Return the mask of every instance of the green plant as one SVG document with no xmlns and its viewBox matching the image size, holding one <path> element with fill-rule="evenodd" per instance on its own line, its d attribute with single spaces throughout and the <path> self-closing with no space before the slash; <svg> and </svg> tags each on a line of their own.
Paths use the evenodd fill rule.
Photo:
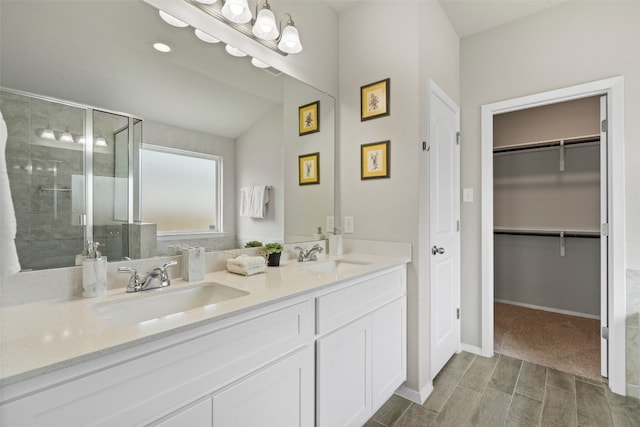
<svg viewBox="0 0 640 427">
<path fill-rule="evenodd" d="M 283 245 L 279 243 L 268 243 L 264 246 L 265 249 L 265 253 L 268 255 L 274 253 L 281 253 L 283 249 Z"/>
<path fill-rule="evenodd" d="M 246 243 L 244 247 L 246 248 L 261 247 L 263 246 L 263 243 L 259 241 L 250 241 Z"/>
</svg>

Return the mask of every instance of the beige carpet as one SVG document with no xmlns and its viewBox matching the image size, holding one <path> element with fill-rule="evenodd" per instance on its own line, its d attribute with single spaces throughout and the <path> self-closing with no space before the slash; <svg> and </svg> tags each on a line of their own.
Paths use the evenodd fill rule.
<svg viewBox="0 0 640 427">
<path fill-rule="evenodd" d="M 600 376 L 600 339 L 599 335 L 600 321 L 596 320 L 526 308 L 518 306 L 495 302 L 494 307 L 494 323 L 495 351 L 501 354 L 560 370 L 575 375 L 599 381 L 605 380 Z"/>
</svg>

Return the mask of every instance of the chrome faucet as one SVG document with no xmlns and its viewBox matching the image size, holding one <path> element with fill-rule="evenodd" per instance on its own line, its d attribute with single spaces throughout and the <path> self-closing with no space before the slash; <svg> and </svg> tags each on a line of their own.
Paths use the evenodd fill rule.
<svg viewBox="0 0 640 427">
<path fill-rule="evenodd" d="M 145 278 L 141 279 L 136 269 L 129 267 L 119 267 L 118 272 L 131 274 L 126 291 L 129 293 L 143 291 L 170 286 L 170 280 L 166 270 L 172 266 L 177 264 L 177 261 L 173 260 L 166 263 L 160 267 L 155 268 L 147 274 Z"/>
<path fill-rule="evenodd" d="M 323 251 L 319 244 L 316 244 L 306 251 L 302 248 L 297 245 L 294 249 L 299 251 L 298 256 L 298 262 L 317 261 L 317 254 Z"/>
</svg>

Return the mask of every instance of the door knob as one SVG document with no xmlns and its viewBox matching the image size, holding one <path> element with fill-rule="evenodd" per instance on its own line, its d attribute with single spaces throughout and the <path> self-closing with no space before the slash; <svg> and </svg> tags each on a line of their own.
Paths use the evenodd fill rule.
<svg viewBox="0 0 640 427">
<path fill-rule="evenodd" d="M 439 254 L 443 254 L 445 253 L 445 249 L 443 248 L 438 248 L 438 247 L 434 245 L 432 248 L 432 254 L 434 255 Z"/>
</svg>

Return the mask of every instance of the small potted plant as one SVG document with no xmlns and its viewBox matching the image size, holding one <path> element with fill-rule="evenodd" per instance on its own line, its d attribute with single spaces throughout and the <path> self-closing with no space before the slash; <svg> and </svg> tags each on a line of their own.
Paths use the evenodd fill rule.
<svg viewBox="0 0 640 427">
<path fill-rule="evenodd" d="M 244 247 L 247 248 L 258 248 L 263 246 L 263 243 L 259 241 L 254 241 L 256 240 L 252 241 L 246 242 Z"/>
<path fill-rule="evenodd" d="M 268 262 L 268 266 L 279 266 L 281 254 L 283 250 L 283 245 L 279 243 L 267 243 L 264 247 Z"/>
</svg>

